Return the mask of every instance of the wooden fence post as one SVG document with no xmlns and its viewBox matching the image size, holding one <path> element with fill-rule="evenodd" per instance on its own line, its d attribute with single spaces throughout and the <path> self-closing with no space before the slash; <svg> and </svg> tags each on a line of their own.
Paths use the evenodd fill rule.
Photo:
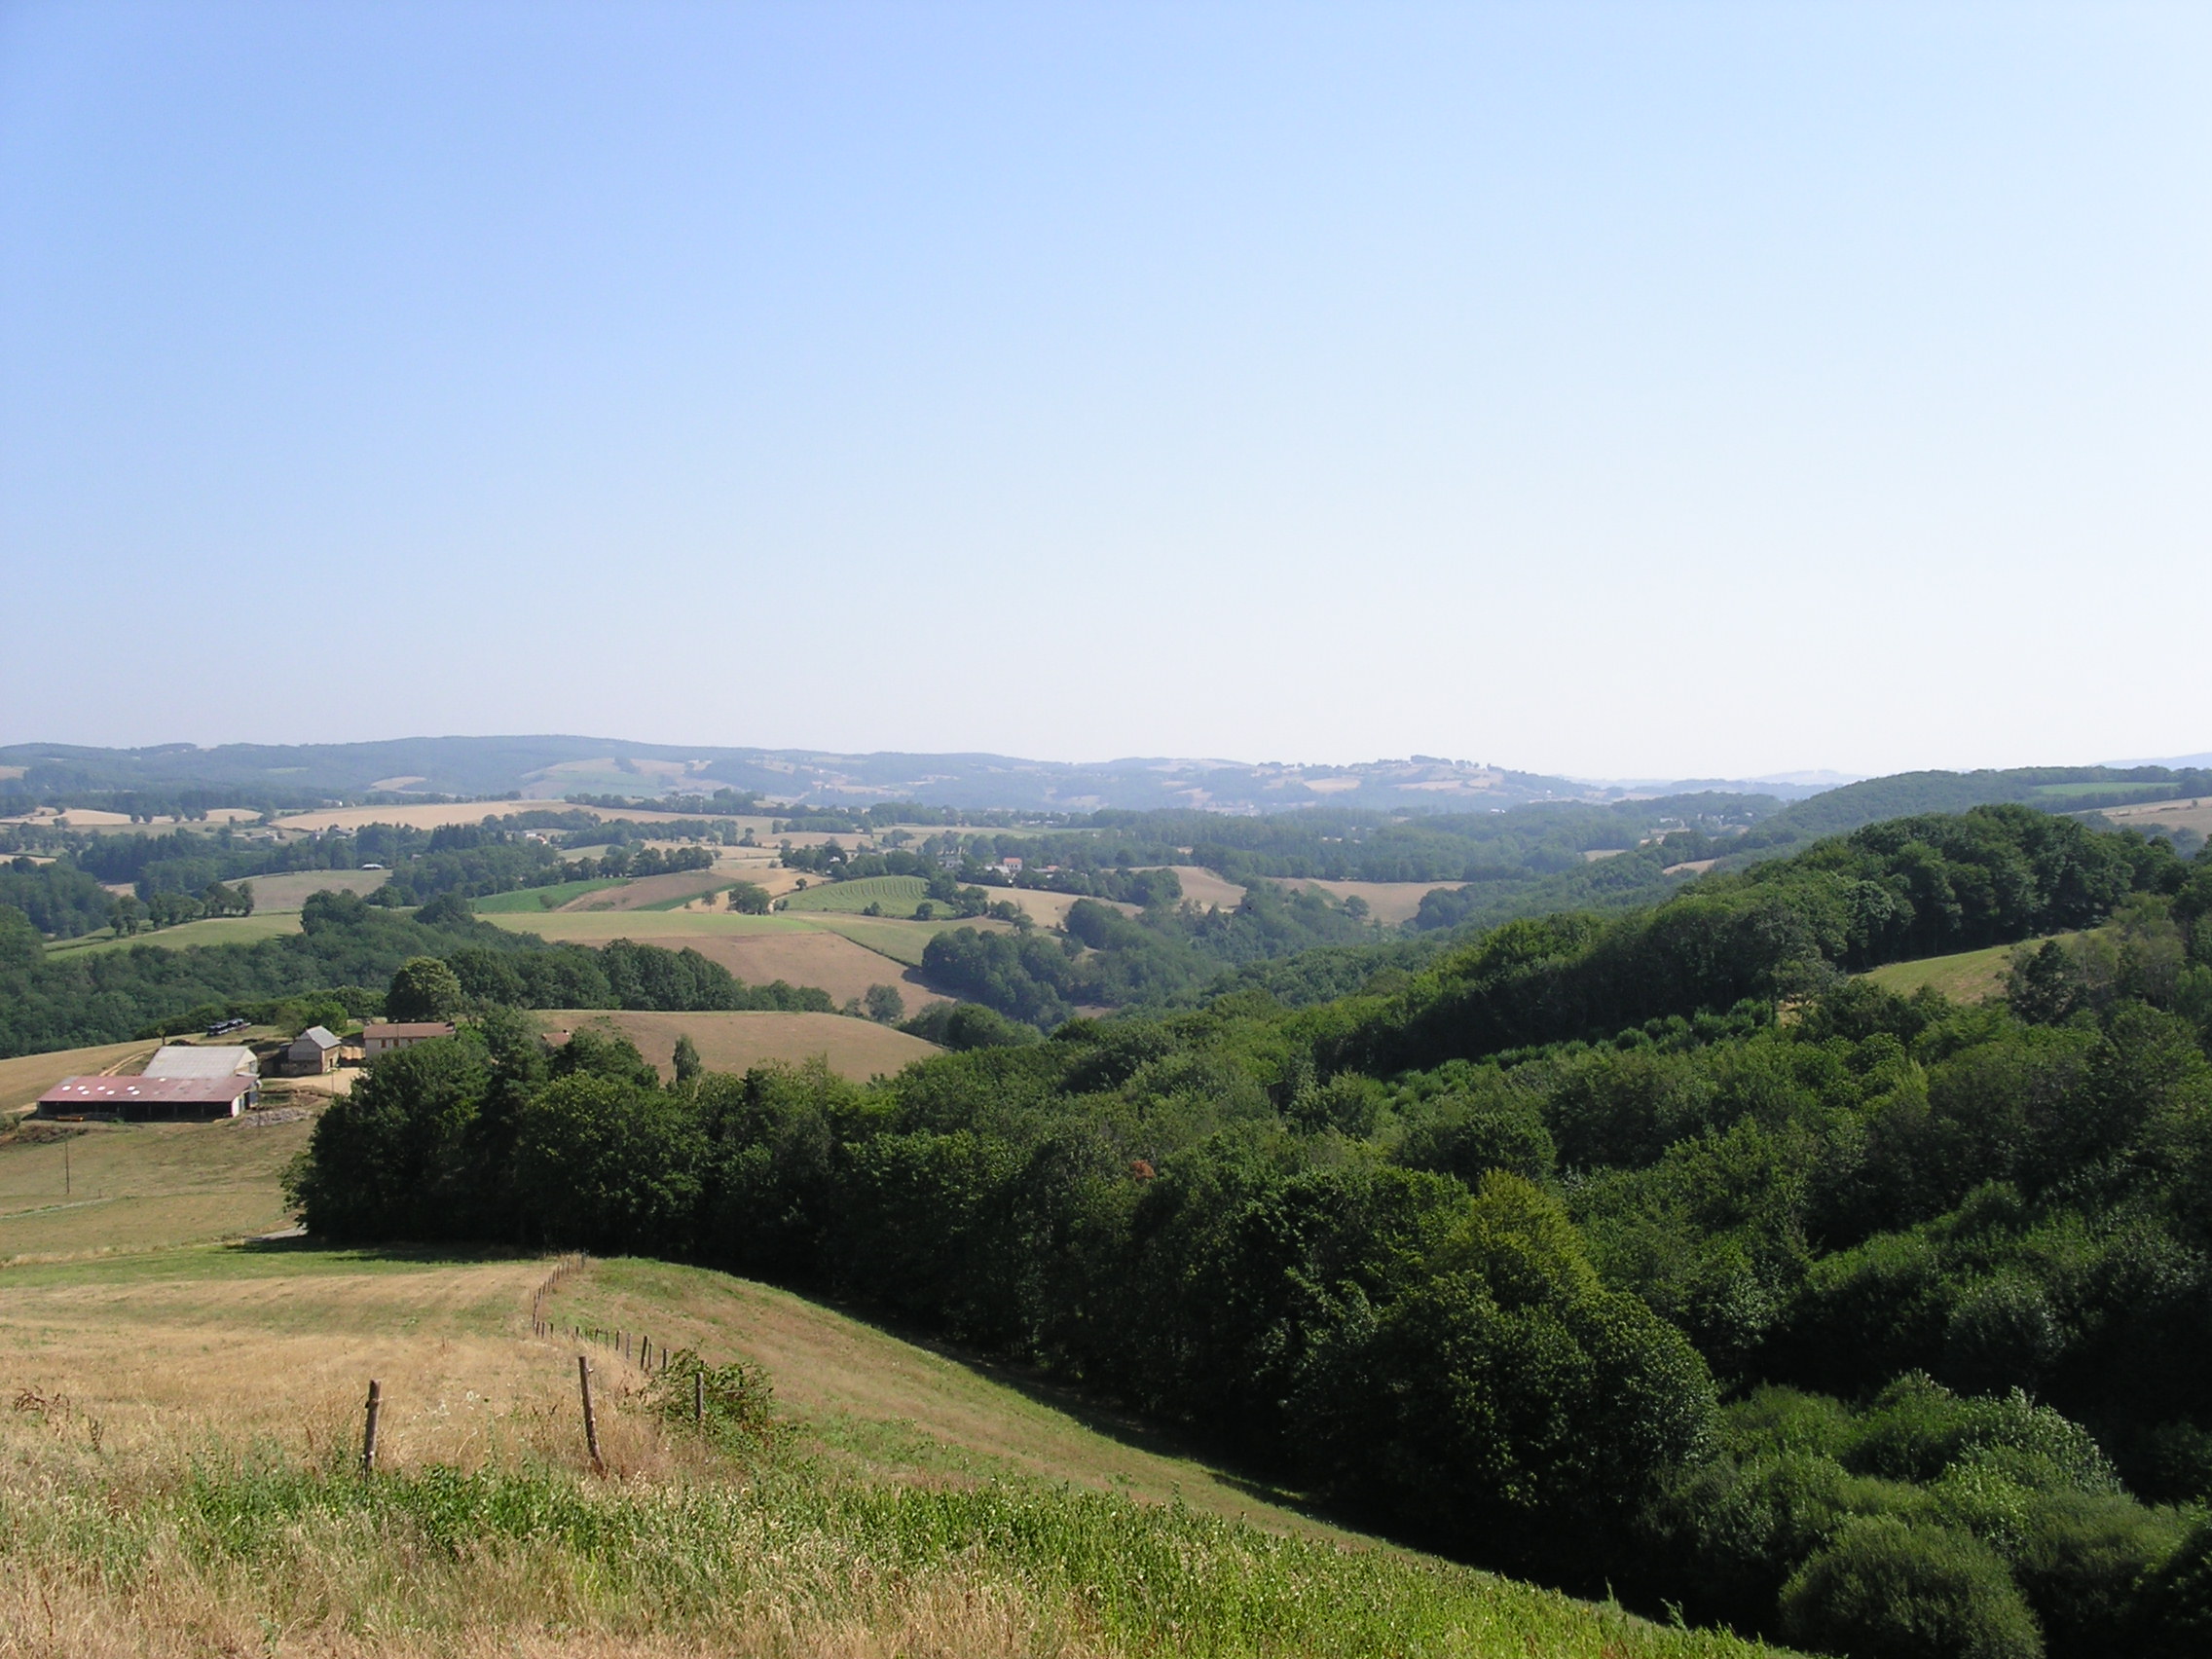
<svg viewBox="0 0 2212 1659">
<path fill-rule="evenodd" d="M 605 1472 L 598 1440 L 592 1394 L 590 1366 L 586 1356 L 578 1353 L 577 1360 L 583 1419 L 588 1450 L 595 1472 Z"/>
<path fill-rule="evenodd" d="M 694 1372 L 694 1416 L 695 1427 L 703 1430 L 704 1411 L 704 1368 Z"/>
<path fill-rule="evenodd" d="M 381 1383 L 373 1379 L 369 1384 L 366 1406 L 361 1473 L 365 1478 L 372 1473 L 374 1466 L 381 1403 Z"/>
</svg>

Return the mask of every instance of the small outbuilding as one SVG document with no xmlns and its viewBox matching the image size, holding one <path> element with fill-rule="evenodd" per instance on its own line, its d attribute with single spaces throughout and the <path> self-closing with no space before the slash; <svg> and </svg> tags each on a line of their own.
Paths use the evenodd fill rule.
<svg viewBox="0 0 2212 1659">
<path fill-rule="evenodd" d="M 286 1068 L 292 1075 L 320 1075 L 332 1071 L 338 1064 L 341 1040 L 322 1025 L 313 1025 L 304 1031 L 288 1045 L 284 1052 Z"/>
<path fill-rule="evenodd" d="M 454 1036 L 457 1027 L 451 1022 L 430 1021 L 424 1022 L 371 1023 L 365 1026 L 362 1036 L 364 1058 L 372 1062 L 383 1055 L 404 1050 L 424 1042 Z"/>
<path fill-rule="evenodd" d="M 159 1049 L 146 1065 L 143 1075 L 148 1078 L 215 1078 L 258 1075 L 258 1061 L 252 1050 L 241 1046 L 212 1046 L 167 1045 Z"/>
<path fill-rule="evenodd" d="M 217 1077 L 87 1076 L 67 1078 L 42 1094 L 36 1110 L 41 1117 L 115 1117 L 129 1120 L 234 1118 L 259 1104 L 259 1077 L 249 1074 L 230 1074 Z"/>
</svg>

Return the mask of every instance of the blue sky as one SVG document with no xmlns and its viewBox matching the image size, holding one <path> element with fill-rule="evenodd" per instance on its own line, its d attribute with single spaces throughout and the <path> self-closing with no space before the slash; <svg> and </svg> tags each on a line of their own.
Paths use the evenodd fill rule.
<svg viewBox="0 0 2212 1659">
<path fill-rule="evenodd" d="M 665 741 L 1317 760 L 1425 753 L 1606 777 L 2053 762 L 2196 752 L 2212 741 L 2202 633 L 2212 601 L 2212 10 L 2200 6 L 232 5 L 0 4 L 0 571 L 9 598 L 0 741 L 330 740 L 437 732 L 588 731 Z"/>
</svg>

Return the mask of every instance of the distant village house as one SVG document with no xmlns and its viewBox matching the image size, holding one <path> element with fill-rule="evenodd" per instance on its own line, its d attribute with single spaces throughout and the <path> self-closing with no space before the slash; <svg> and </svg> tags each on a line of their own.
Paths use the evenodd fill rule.
<svg viewBox="0 0 2212 1659">
<path fill-rule="evenodd" d="M 456 1028 L 451 1022 L 432 1022 L 372 1023 L 364 1027 L 362 1042 L 365 1059 L 373 1061 L 384 1054 L 399 1051 L 424 1042 L 454 1036 Z"/>
</svg>

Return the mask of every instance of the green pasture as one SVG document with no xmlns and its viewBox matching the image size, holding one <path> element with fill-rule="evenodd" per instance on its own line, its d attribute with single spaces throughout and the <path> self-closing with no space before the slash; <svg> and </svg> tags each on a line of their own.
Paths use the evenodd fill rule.
<svg viewBox="0 0 2212 1659">
<path fill-rule="evenodd" d="M 788 896 L 783 903 L 787 911 L 861 913 L 870 904 L 878 904 L 886 917 L 910 918 L 918 904 L 928 896 L 926 880 L 917 876 L 879 876 L 814 886 Z"/>
<path fill-rule="evenodd" d="M 196 945 L 250 943 L 300 932 L 300 911 L 258 911 L 249 916 L 206 918 L 120 938 L 106 931 L 48 944 L 49 954 L 81 953 L 90 954 L 146 944 L 175 949 Z"/>
</svg>

